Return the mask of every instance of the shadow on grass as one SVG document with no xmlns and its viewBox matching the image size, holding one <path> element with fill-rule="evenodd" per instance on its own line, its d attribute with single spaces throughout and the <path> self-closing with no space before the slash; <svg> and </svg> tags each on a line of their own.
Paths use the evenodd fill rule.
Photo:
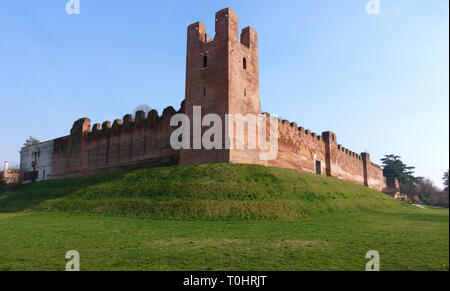
<svg viewBox="0 0 450 291">
<path fill-rule="evenodd" d="M 5 188 L 0 190 L 0 213 L 9 213 L 32 209 L 38 205 L 48 200 L 62 198 L 82 189 L 94 185 L 96 185 L 122 179 L 125 173 L 117 173 L 84 177 L 77 177 L 58 180 L 51 180 L 23 185 L 19 190 L 11 191 Z"/>
</svg>

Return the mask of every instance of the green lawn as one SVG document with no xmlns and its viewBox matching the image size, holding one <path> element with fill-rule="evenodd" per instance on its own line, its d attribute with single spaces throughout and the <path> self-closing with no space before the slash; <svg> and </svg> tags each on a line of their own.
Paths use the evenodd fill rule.
<svg viewBox="0 0 450 291">
<path fill-rule="evenodd" d="M 65 252 L 74 249 L 80 252 L 82 270 L 364 270 L 366 262 L 365 253 L 373 249 L 379 251 L 381 256 L 381 270 L 448 270 L 449 254 L 449 239 L 448 210 L 424 210 L 406 209 L 401 213 L 384 211 L 355 214 L 338 214 L 292 221 L 245 221 L 241 220 L 227 221 L 178 221 L 108 216 L 103 214 L 35 213 L 0 214 L 0 270 L 65 270 Z"/>
<path fill-rule="evenodd" d="M 37 183 L 12 191 L 6 189 L 0 190 L 0 270 L 65 270 L 65 252 L 76 249 L 81 255 L 81 270 L 364 270 L 367 260 L 364 255 L 370 250 L 378 250 L 381 256 L 381 270 L 449 270 L 449 213 L 447 209 L 421 209 L 403 204 L 375 191 L 331 178 L 299 173 L 289 170 L 252 166 L 209 165 L 205 166 L 168 168 Z"/>
</svg>

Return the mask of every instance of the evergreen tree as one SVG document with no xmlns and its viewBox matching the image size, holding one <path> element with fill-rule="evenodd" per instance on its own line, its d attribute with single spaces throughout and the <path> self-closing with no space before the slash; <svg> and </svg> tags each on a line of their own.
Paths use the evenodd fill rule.
<svg viewBox="0 0 450 291">
<path fill-rule="evenodd" d="M 415 182 L 416 178 L 414 176 L 414 171 L 415 167 L 408 166 L 401 161 L 401 157 L 391 154 L 392 155 L 387 155 L 381 160 L 383 165 L 383 173 L 385 177 L 390 177 L 397 178 L 401 184 L 405 184 L 409 182 Z"/>
</svg>

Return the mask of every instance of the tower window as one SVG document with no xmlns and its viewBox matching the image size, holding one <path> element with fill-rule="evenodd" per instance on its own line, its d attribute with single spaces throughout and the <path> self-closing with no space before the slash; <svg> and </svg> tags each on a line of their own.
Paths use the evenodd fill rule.
<svg viewBox="0 0 450 291">
<path fill-rule="evenodd" d="M 247 70 L 247 62 L 245 56 L 243 59 L 243 69 L 246 70 Z"/>
<path fill-rule="evenodd" d="M 208 57 L 207 56 L 203 56 L 203 68 L 207 68 L 208 66 Z"/>
<path fill-rule="evenodd" d="M 203 90 L 203 95 L 206 96 L 206 87 L 204 87 Z"/>
</svg>

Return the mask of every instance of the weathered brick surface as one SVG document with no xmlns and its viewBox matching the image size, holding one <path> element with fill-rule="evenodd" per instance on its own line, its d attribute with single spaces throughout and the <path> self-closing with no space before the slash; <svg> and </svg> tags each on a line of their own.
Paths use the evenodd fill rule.
<svg viewBox="0 0 450 291">
<path fill-rule="evenodd" d="M 57 178 L 61 178 L 65 177 L 68 166 L 68 157 L 69 159 L 68 151 L 68 147 L 70 139 L 70 136 L 66 136 L 54 140 L 53 155 L 53 164 L 51 176 L 53 179 Z"/>
<path fill-rule="evenodd" d="M 258 52 L 257 33 L 249 27 L 245 28 L 239 36 L 238 17 L 231 9 L 227 8 L 216 13 L 215 20 L 216 37 L 212 38 L 205 34 L 206 29 L 204 24 L 200 22 L 194 23 L 188 27 L 187 47 L 186 89 L 186 113 L 193 121 L 193 106 L 202 106 L 202 117 L 211 113 L 218 114 L 222 119 L 223 132 L 225 132 L 225 115 L 238 113 L 243 115 L 260 113 L 258 62 Z M 224 149 L 215 151 L 193 150 L 182 150 L 180 155 L 181 165 L 217 162 L 229 162 L 233 160 L 250 161 L 256 162 L 257 152 L 248 150 L 234 151 Z"/>
<path fill-rule="evenodd" d="M 380 191 L 385 187 L 385 179 L 381 168 L 370 162 L 370 157 L 367 153 L 357 154 L 337 144 L 337 136 L 332 132 L 325 132 L 320 136 L 302 127 L 297 127 L 296 123 L 283 122 L 279 121 L 279 148 L 278 157 L 274 160 L 268 162 L 268 165 L 273 166 L 296 169 L 305 172 L 316 173 L 316 161 L 320 162 L 322 174 L 335 177 L 358 184 L 367 186 Z"/>
<path fill-rule="evenodd" d="M 169 106 L 164 112 L 162 116 L 158 116 L 157 112 L 152 110 L 146 118 L 144 112 L 137 112 L 134 122 L 131 115 L 124 116 L 123 120 L 116 120 L 111 127 L 111 122 L 104 122 L 102 126 L 98 124 L 90 125 L 91 121 L 85 117 L 75 122 L 69 136 L 54 140 L 54 169 L 52 173 L 52 178 L 61 178 L 70 176 L 87 175 L 102 173 L 178 164 L 179 160 L 179 152 L 172 149 L 170 145 L 170 136 L 173 130 L 170 126 L 170 118 L 177 112 Z"/>
</svg>

